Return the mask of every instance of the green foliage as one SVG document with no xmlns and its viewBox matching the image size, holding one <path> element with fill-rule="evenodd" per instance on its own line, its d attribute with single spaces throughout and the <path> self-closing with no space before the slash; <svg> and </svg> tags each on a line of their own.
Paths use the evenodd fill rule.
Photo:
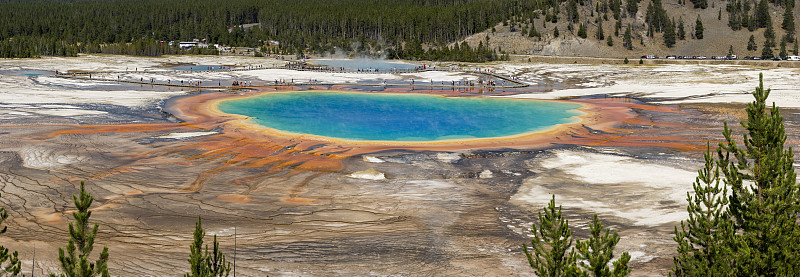
<svg viewBox="0 0 800 277">
<path fill-rule="evenodd" d="M 93 197 L 86 192 L 82 180 L 79 195 L 73 195 L 73 201 L 76 209 L 72 214 L 75 220 L 74 224 L 70 221 L 69 226 L 70 238 L 66 246 L 66 252 L 63 248 L 59 248 L 59 260 L 62 273 L 58 275 L 50 273 L 51 277 L 59 276 L 66 277 L 72 277 L 109 276 L 107 265 L 108 259 L 108 249 L 105 245 L 97 261 L 93 263 L 88 261 L 91 253 L 99 226 L 96 222 L 91 230 L 88 221 L 91 215 L 89 208 L 93 201 Z M 76 257 L 76 249 L 78 252 Z"/>
<path fill-rule="evenodd" d="M 720 180 L 720 170 L 714 159 L 709 145 L 704 155 L 705 161 L 705 167 L 698 171 L 698 176 L 693 184 L 694 194 L 687 192 L 687 210 L 690 218 L 681 222 L 681 229 L 675 228 L 675 235 L 674 239 L 678 244 L 677 250 L 678 254 L 674 259 L 673 273 L 677 276 L 730 276 L 732 272 L 731 264 L 733 252 L 730 243 L 733 239 L 733 226 L 726 208 L 728 204 L 727 188 Z"/>
<path fill-rule="evenodd" d="M 632 50 L 633 48 L 632 37 L 632 33 L 630 25 L 626 28 L 626 30 L 623 37 L 623 43 L 624 47 L 628 50 Z"/>
<path fill-rule="evenodd" d="M 780 46 L 779 57 L 784 57 L 788 56 L 787 50 L 786 48 L 787 44 L 786 39 L 782 39 L 781 42 Z"/>
<path fill-rule="evenodd" d="M 392 50 L 388 51 L 388 57 L 413 60 L 443 60 L 469 62 L 484 62 L 498 60 L 499 58 L 496 52 L 489 49 L 484 44 L 482 40 L 478 46 L 473 48 L 465 42 L 450 47 L 446 46 L 437 47 L 430 47 L 426 51 L 418 41 L 414 41 L 405 45 L 407 47 L 401 47 L 396 51 Z"/>
<path fill-rule="evenodd" d="M 778 108 L 774 104 L 769 109 L 765 103 L 771 90 L 763 88 L 763 75 L 759 75 L 759 85 L 753 93 L 755 100 L 747 105 L 747 121 L 741 123 L 747 132 L 743 136 L 744 148 L 740 147 L 733 138 L 729 128 L 724 128 L 725 142 L 719 146 L 729 155 L 720 158 L 720 166 L 726 182 L 731 188 L 730 211 L 737 234 L 744 246 L 736 260 L 739 272 L 748 275 L 769 275 L 787 276 L 800 267 L 800 226 L 797 221 L 800 208 L 798 201 L 800 192 L 793 166 L 793 153 L 791 147 L 785 148 L 786 136 L 783 119 Z"/>
<path fill-rule="evenodd" d="M 531 27 L 529 31 L 529 37 L 534 37 L 541 38 L 541 33 L 535 28 L 535 24 L 531 24 Z"/>
<path fill-rule="evenodd" d="M 698 39 L 703 39 L 704 29 L 702 22 L 700 19 L 699 15 L 698 17 L 695 25 L 695 38 Z"/>
<path fill-rule="evenodd" d="M 626 276 L 630 271 L 627 264 L 631 256 L 625 251 L 617 261 L 613 262 L 613 268 L 608 266 L 613 257 L 613 252 L 620 238 L 617 233 L 607 229 L 603 233 L 603 226 L 596 214 L 590 227 L 591 235 L 587 240 L 575 242 L 567 220 L 562 215 L 561 206 L 556 207 L 554 195 L 546 208 L 543 209 L 544 213 L 538 212 L 539 225 L 534 225 L 531 231 L 533 235 L 530 248 L 527 244 L 523 244 L 523 250 L 530 265 L 538 276 Z"/>
<path fill-rule="evenodd" d="M 679 23 L 677 29 L 677 38 L 680 40 L 685 40 L 686 38 L 686 34 L 684 24 L 682 17 L 680 18 L 679 19 Z"/>
<path fill-rule="evenodd" d="M 676 42 L 676 35 L 675 28 L 674 24 L 672 20 L 668 20 L 666 23 L 666 27 L 664 30 L 664 35 L 663 37 L 665 45 L 669 48 L 675 47 L 674 46 Z"/>
<path fill-rule="evenodd" d="M 570 22 L 574 23 L 579 21 L 579 13 L 577 5 L 577 0 L 568 0 L 567 5 L 567 15 L 569 22 Z"/>
<path fill-rule="evenodd" d="M 21 262 L 18 257 L 18 253 L 19 252 L 15 251 L 9 254 L 10 249 L 0 246 L 0 277 L 7 276 L 16 276 L 20 274 L 21 268 Z M 4 207 L 0 207 L 0 226 L 8 218 L 8 214 Z M 7 230 L 7 226 L 3 226 L 0 230 L 0 234 L 4 234 Z"/>
<path fill-rule="evenodd" d="M 627 57 L 625 58 L 624 59 L 623 63 L 625 64 L 629 64 L 629 61 Z"/>
<path fill-rule="evenodd" d="M 538 216 L 539 220 L 539 226 L 534 225 L 531 231 L 533 235 L 531 247 L 523 243 L 523 250 L 526 255 L 530 265 L 538 276 L 563 276 L 579 272 L 576 262 L 576 256 L 572 245 L 574 241 L 571 237 L 572 232 L 569 228 L 567 219 L 562 216 L 561 207 L 556 208 L 555 203 L 555 197 L 554 195 L 547 207 L 543 209 L 545 213 L 539 212 Z"/>
<path fill-rule="evenodd" d="M 763 58 L 773 58 L 774 56 L 773 50 L 768 41 L 765 41 L 764 46 L 763 44 L 761 56 Z"/>
<path fill-rule="evenodd" d="M 694 8 L 706 9 L 708 6 L 708 1 L 706 0 L 690 0 L 693 5 Z"/>
<path fill-rule="evenodd" d="M 330 52 L 335 47 L 351 51 L 354 42 L 367 41 L 364 52 L 378 52 L 378 44 L 390 48 L 415 40 L 428 45 L 442 45 L 488 29 L 522 11 L 544 10 L 544 4 L 534 1 L 498 0 L 472 0 L 434 1 L 400 0 L 395 1 L 343 0 L 339 1 L 311 0 L 286 1 L 280 0 L 145 0 L 137 1 L 115 0 L 102 1 L 79 0 L 75 1 L 3 1 L 0 8 L 0 57 L 31 57 L 49 55 L 66 56 L 81 53 L 112 52 L 151 55 L 155 52 L 153 42 L 169 41 L 205 40 L 210 44 L 216 43 L 231 46 L 260 47 L 270 40 L 279 40 L 281 53 L 304 51 L 314 53 Z M 140 51 L 135 45 L 141 40 L 147 40 Z M 158 50 L 170 54 L 179 51 L 171 48 Z M 259 23 L 254 28 L 246 24 Z"/>
<path fill-rule="evenodd" d="M 601 41 L 605 39 L 605 36 L 603 31 L 602 20 L 598 22 L 598 27 L 596 35 L 597 39 Z"/>
<path fill-rule="evenodd" d="M 634 17 L 638 11 L 639 7 L 639 0 L 626 0 L 626 10 L 628 13 L 630 17 Z"/>
<path fill-rule="evenodd" d="M 786 8 L 784 14 L 783 22 L 781 27 L 786 31 L 786 35 L 785 36 L 786 40 L 792 40 L 794 39 L 795 29 L 795 22 L 793 14 L 793 5 L 786 5 Z"/>
<path fill-rule="evenodd" d="M 728 2 L 726 6 L 726 10 L 728 14 L 728 25 L 733 31 L 739 30 L 743 27 L 748 27 L 750 18 L 749 12 L 750 8 L 750 4 L 748 1 L 738 0 L 733 0 Z"/>
<path fill-rule="evenodd" d="M 799 55 L 798 48 L 798 41 L 796 37 L 794 40 L 792 53 L 794 54 L 792 55 Z"/>
<path fill-rule="evenodd" d="M 559 36 L 559 32 L 558 27 L 555 27 L 553 32 L 553 36 L 556 38 L 560 37 Z"/>
<path fill-rule="evenodd" d="M 774 47 L 776 46 L 775 39 L 775 33 L 773 28 L 772 25 L 769 25 L 766 29 L 764 33 L 765 43 L 768 47 Z"/>
<path fill-rule="evenodd" d="M 579 262 L 580 266 L 587 272 L 589 276 L 626 276 L 630 271 L 627 264 L 631 257 L 627 252 L 623 252 L 619 259 L 613 262 L 613 269 L 609 266 L 613 257 L 613 252 L 617 243 L 619 242 L 620 238 L 616 231 L 612 232 L 607 228 L 603 234 L 603 226 L 596 213 L 590 226 L 590 238 L 584 241 L 581 241 L 576 244 Z"/>
<path fill-rule="evenodd" d="M 746 132 L 742 135 L 743 146 L 735 140 L 726 122 L 723 129 L 724 141 L 720 143 L 716 151 L 716 157 L 712 157 L 710 149 L 705 154 L 706 163 L 694 185 L 694 196 L 687 194 L 689 219 L 681 224 L 681 230 L 676 229 L 675 239 L 679 244 L 673 274 L 680 276 L 793 276 L 800 267 L 800 227 L 797 220 L 800 212 L 800 187 L 797 183 L 792 148 L 785 148 L 786 136 L 782 115 L 774 103 L 770 109 L 765 104 L 771 90 L 763 88 L 763 75 L 759 75 L 759 85 L 753 93 L 755 100 L 746 106 L 747 120 L 740 123 Z"/>
<path fill-rule="evenodd" d="M 664 31 L 666 27 L 670 20 L 666 11 L 663 7 L 662 0 L 654 0 L 648 5 L 645 19 L 648 29 L 648 36 L 653 38 L 655 33 L 660 33 Z"/>
<path fill-rule="evenodd" d="M 577 34 L 580 37 L 585 39 L 586 37 L 587 39 L 587 29 L 586 25 L 582 23 L 583 24 L 580 24 Z"/>
<path fill-rule="evenodd" d="M 753 51 L 757 50 L 757 45 L 755 41 L 754 35 L 751 35 L 748 41 L 747 48 L 748 51 Z"/>
<path fill-rule="evenodd" d="M 205 231 L 202 228 L 200 217 L 196 223 L 196 228 L 193 234 L 194 239 L 192 244 L 190 246 L 190 255 L 188 260 L 190 265 L 190 272 L 183 275 L 186 277 L 228 277 L 231 270 L 231 266 L 230 262 L 227 262 L 225 256 L 219 249 L 219 245 L 215 234 L 210 253 L 207 244 L 203 252 L 203 239 L 205 235 Z"/>
<path fill-rule="evenodd" d="M 771 25 L 771 17 L 769 11 L 769 6 L 767 0 L 761 0 L 757 5 L 754 14 L 754 24 L 756 28 L 765 28 Z"/>
<path fill-rule="evenodd" d="M 613 36 L 607 36 L 606 41 L 608 46 L 613 46 L 614 44 L 613 40 Z"/>
</svg>

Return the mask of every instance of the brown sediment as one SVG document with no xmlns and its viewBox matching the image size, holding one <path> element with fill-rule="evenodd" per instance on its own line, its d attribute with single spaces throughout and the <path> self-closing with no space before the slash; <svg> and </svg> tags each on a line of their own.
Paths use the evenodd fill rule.
<svg viewBox="0 0 800 277">
<path fill-rule="evenodd" d="M 217 198 L 225 201 L 239 204 L 246 203 L 252 201 L 251 197 L 246 195 L 232 194 L 222 194 L 224 195 L 219 195 Z"/>
</svg>

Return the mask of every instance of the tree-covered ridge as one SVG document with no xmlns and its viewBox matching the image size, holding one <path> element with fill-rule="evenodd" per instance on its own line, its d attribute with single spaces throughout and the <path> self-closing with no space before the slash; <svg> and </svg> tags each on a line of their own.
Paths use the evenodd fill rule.
<svg viewBox="0 0 800 277">
<path fill-rule="evenodd" d="M 155 55 L 170 53 L 169 49 L 154 51 L 129 51 L 125 49 L 104 49 L 109 44 L 125 45 L 145 41 L 147 47 L 158 48 L 160 41 L 182 41 L 200 39 L 212 44 L 221 44 L 231 46 L 260 47 L 270 40 L 280 41 L 280 53 L 299 53 L 308 51 L 319 53 L 334 51 L 334 47 L 346 50 L 381 52 L 385 49 L 396 49 L 405 42 L 417 41 L 424 44 L 443 46 L 450 42 L 484 30 L 510 17 L 513 13 L 531 9 L 533 1 L 511 0 L 340 0 L 336 1 L 316 0 L 285 1 L 281 0 L 238 0 L 224 1 L 202 0 L 146 0 L 136 1 L 114 0 L 105 1 L 80 0 L 76 1 L 19 1 L 0 4 L 0 57 L 51 55 L 73 55 L 79 52 L 108 52 L 128 54 Z M 260 27 L 243 28 L 252 23 L 260 23 Z"/>
</svg>

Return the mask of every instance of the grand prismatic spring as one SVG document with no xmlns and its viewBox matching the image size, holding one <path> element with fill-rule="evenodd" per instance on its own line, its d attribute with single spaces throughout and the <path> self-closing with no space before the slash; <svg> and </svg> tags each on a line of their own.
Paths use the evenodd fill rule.
<svg viewBox="0 0 800 277">
<path fill-rule="evenodd" d="M 255 123 L 279 130 L 301 134 L 309 134 L 349 140 L 392 141 L 428 141 L 479 138 L 503 137 L 545 130 L 559 124 L 572 123 L 580 121 L 573 117 L 582 113 L 574 110 L 584 105 L 572 103 L 545 101 L 487 98 L 453 98 L 421 94 L 382 94 L 323 92 L 295 92 L 291 93 L 274 93 L 220 102 L 219 107 L 223 112 L 248 116 Z"/>
</svg>

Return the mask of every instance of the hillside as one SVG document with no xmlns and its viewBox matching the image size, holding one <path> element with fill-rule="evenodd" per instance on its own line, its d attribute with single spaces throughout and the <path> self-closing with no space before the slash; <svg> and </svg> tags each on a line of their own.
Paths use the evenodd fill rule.
<svg viewBox="0 0 800 277">
<path fill-rule="evenodd" d="M 719 1 L 709 0 L 707 9 L 693 8 L 691 2 L 681 5 L 678 0 L 663 0 L 663 6 L 668 18 L 674 18 L 677 23 L 682 18 L 684 22 L 686 35 L 684 40 L 677 39 L 673 47 L 666 47 L 664 40 L 664 33 L 654 33 L 653 37 L 648 37 L 647 8 L 654 0 L 641 0 L 636 16 L 629 16 L 623 11 L 620 16 L 621 26 L 618 35 L 614 35 L 615 20 L 612 13 L 596 12 L 598 3 L 602 6 L 605 1 L 593 2 L 588 0 L 583 5 L 577 4 L 579 18 L 576 23 L 570 23 L 565 12 L 570 2 L 560 3 L 561 17 L 557 23 L 545 22 L 545 15 L 518 20 L 513 33 L 511 24 L 498 23 L 494 28 L 495 32 L 489 29 L 462 39 L 474 47 L 481 42 L 486 43 L 487 35 L 490 48 L 497 49 L 513 54 L 525 54 L 559 56 L 612 57 L 639 57 L 643 55 L 665 55 L 712 56 L 727 55 L 731 46 L 735 55 L 742 56 L 761 56 L 765 40 L 764 33 L 767 28 L 760 28 L 751 32 L 746 28 L 735 31 L 729 27 L 730 14 L 725 10 L 729 1 Z M 779 55 L 781 40 L 787 32 L 781 28 L 785 11 L 781 5 L 769 3 L 769 12 L 775 35 L 774 55 Z M 609 46 L 606 40 L 597 40 L 598 23 L 594 22 L 605 15 L 609 20 L 601 20 L 605 36 L 612 36 L 613 46 Z M 629 25 L 632 27 L 632 50 L 627 50 L 623 45 L 624 28 Z M 699 17 L 704 28 L 703 39 L 693 39 L 695 21 Z M 522 30 L 531 30 L 531 21 L 542 37 L 530 37 L 528 31 L 523 35 Z M 587 25 L 587 38 L 582 38 L 577 35 L 581 22 Z M 753 34 L 757 48 L 754 52 L 747 49 L 748 39 Z M 786 46 L 787 51 L 791 56 L 794 45 L 790 41 Z M 559 37 L 554 37 L 554 28 L 559 28 Z M 793 7 L 794 14 L 798 14 L 799 8 Z M 573 24 L 573 31 L 568 30 L 569 24 Z M 758 4 L 754 0 L 750 5 L 754 7 Z M 755 7 L 750 13 L 754 13 Z"/>
</svg>

